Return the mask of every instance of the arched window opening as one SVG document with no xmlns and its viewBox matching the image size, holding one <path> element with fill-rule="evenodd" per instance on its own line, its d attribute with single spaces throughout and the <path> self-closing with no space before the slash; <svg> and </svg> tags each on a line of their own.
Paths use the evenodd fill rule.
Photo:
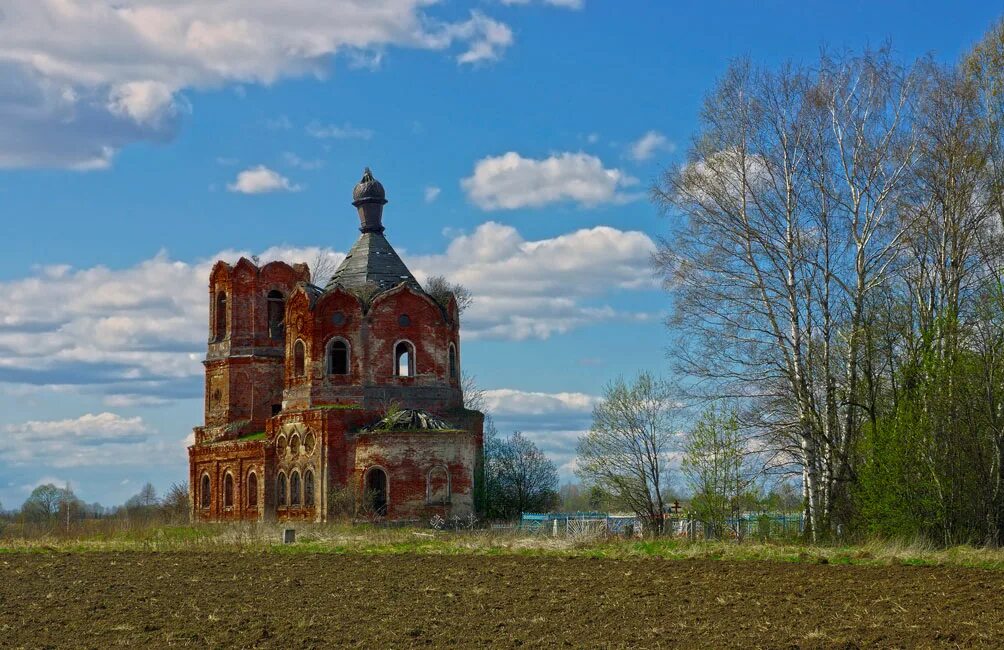
<svg viewBox="0 0 1004 650">
<path fill-rule="evenodd" d="M 431 469 L 427 476 L 427 501 L 431 504 L 445 504 L 450 502 L 450 495 L 451 491 L 449 474 L 447 468 L 440 466 Z"/>
<path fill-rule="evenodd" d="M 388 485 L 387 476 L 383 469 L 379 468 L 371 468 L 367 474 L 365 484 L 366 496 L 373 513 L 379 515 L 386 515 L 388 504 Z"/>
<path fill-rule="evenodd" d="M 305 345 L 301 340 L 297 340 L 294 345 L 294 361 L 293 374 L 297 377 L 302 377 L 305 373 Z"/>
<path fill-rule="evenodd" d="M 349 373 L 349 349 L 347 344 L 344 340 L 338 339 L 333 339 L 329 345 L 328 360 L 328 373 L 332 375 L 345 375 Z"/>
<path fill-rule="evenodd" d="M 201 481 L 201 487 L 200 491 L 201 507 L 208 509 L 211 504 L 211 482 L 208 474 L 203 474 Z"/>
<path fill-rule="evenodd" d="M 234 503 L 234 484 L 232 474 L 226 473 L 224 479 L 224 507 L 228 508 L 232 508 Z"/>
<path fill-rule="evenodd" d="M 299 506 L 301 502 L 300 495 L 300 477 L 298 472 L 294 471 L 290 477 L 290 506 Z"/>
<path fill-rule="evenodd" d="M 287 485 L 285 473 L 280 472 L 277 478 L 277 487 L 276 491 L 277 497 L 277 504 L 279 507 L 283 507 L 287 505 Z"/>
<path fill-rule="evenodd" d="M 221 291 L 216 296 L 214 320 L 214 340 L 218 341 L 224 339 L 227 333 L 227 298 L 226 293 Z"/>
<path fill-rule="evenodd" d="M 449 358 L 449 375 L 451 379 L 455 379 L 457 376 L 457 360 L 456 349 L 452 342 L 449 346 L 448 354 Z"/>
<path fill-rule="evenodd" d="M 307 470 L 304 475 L 304 505 L 308 507 L 314 507 L 314 478 L 312 470 Z"/>
<path fill-rule="evenodd" d="M 408 377 L 415 375 L 415 355 L 413 346 L 410 342 L 402 341 L 395 346 L 394 359 L 394 372 L 395 376 Z"/>
<path fill-rule="evenodd" d="M 269 333 L 269 337 L 275 340 L 281 340 L 284 336 L 285 331 L 284 328 L 285 303 L 283 294 L 277 290 L 268 292 L 267 299 L 268 329 Z"/>
<path fill-rule="evenodd" d="M 300 440 L 299 435 L 294 433 L 289 440 L 289 450 L 291 455 L 294 456 L 298 455 L 300 452 Z"/>
<path fill-rule="evenodd" d="M 258 503 L 258 485 L 256 473 L 252 471 L 248 474 L 247 489 L 247 503 L 249 507 L 257 507 Z"/>
</svg>

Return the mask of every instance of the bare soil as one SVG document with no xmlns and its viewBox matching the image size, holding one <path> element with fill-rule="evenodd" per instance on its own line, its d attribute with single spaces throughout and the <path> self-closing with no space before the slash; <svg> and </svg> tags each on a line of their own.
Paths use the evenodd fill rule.
<svg viewBox="0 0 1004 650">
<path fill-rule="evenodd" d="M 974 569 L 897 566 L 848 566 L 754 562 L 630 560 L 497 556 L 349 555 L 125 552 L 111 553 L 0 555 L 0 647 L 50 648 L 161 647 L 256 647 L 271 648 L 553 646 L 565 647 L 906 648 L 1004 647 L 1004 573 Z"/>
</svg>

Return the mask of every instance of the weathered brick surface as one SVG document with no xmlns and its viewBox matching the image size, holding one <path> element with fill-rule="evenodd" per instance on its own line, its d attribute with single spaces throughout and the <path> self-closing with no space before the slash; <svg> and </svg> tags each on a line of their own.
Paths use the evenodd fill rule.
<svg viewBox="0 0 1004 650">
<path fill-rule="evenodd" d="M 387 473 L 387 517 L 400 518 L 465 515 L 475 509 L 475 469 L 483 452 L 481 413 L 462 410 L 459 321 L 455 301 L 444 308 L 420 291 L 405 284 L 364 299 L 337 286 L 325 293 L 306 283 L 310 274 L 305 266 L 273 262 L 261 268 L 243 258 L 234 267 L 218 261 L 210 275 L 210 327 L 206 362 L 204 426 L 195 427 L 195 443 L 189 450 L 194 519 L 201 521 L 247 520 L 322 521 L 337 515 L 346 495 L 364 491 L 367 473 L 377 466 Z M 458 427 L 458 431 L 358 433 L 361 427 L 379 420 L 390 405 L 428 411 Z M 331 374 L 326 350 L 334 338 L 344 342 L 349 350 L 348 374 Z M 394 367 L 394 347 L 403 340 L 414 346 L 414 375 L 397 377 Z M 284 297 L 283 330 L 279 335 L 269 321 L 269 293 L 278 291 Z M 303 373 L 297 372 L 294 350 L 298 340 L 304 345 Z M 233 478 L 234 505 L 224 505 L 227 473 Z M 257 505 L 250 505 L 248 489 L 251 472 L 257 478 Z M 313 504 L 306 503 L 305 481 L 308 471 L 313 477 Z M 299 476 L 300 503 L 293 504 L 290 478 Z M 209 476 L 209 503 L 203 508 L 202 476 Z M 285 477 L 285 502 L 279 503 L 279 477 Z M 455 373 L 450 371 L 450 346 L 456 351 Z"/>
</svg>

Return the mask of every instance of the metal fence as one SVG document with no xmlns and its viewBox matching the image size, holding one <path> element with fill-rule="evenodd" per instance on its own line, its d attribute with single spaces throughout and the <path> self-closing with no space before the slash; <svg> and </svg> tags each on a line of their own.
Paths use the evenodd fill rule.
<svg viewBox="0 0 1004 650">
<path fill-rule="evenodd" d="M 737 518 L 729 519 L 716 525 L 683 515 L 676 516 L 668 515 L 664 520 L 664 535 L 695 540 L 702 539 L 757 539 L 762 540 L 795 538 L 803 532 L 803 522 L 801 514 L 773 513 L 749 513 Z M 532 535 L 560 537 L 641 536 L 644 532 L 644 523 L 639 517 L 611 515 L 606 513 L 589 512 L 585 513 L 524 513 L 518 522 L 492 523 L 489 528 L 496 531 L 517 531 Z"/>
</svg>

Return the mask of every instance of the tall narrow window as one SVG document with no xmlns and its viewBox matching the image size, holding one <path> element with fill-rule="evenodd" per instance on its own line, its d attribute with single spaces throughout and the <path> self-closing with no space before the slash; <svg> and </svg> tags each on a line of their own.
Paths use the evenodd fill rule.
<svg viewBox="0 0 1004 650">
<path fill-rule="evenodd" d="M 234 501 L 234 484 L 232 474 L 226 473 L 224 479 L 224 507 L 230 508 L 233 507 Z"/>
<path fill-rule="evenodd" d="M 394 359 L 394 374 L 398 376 L 406 377 L 415 375 L 415 360 L 414 347 L 410 342 L 402 341 L 395 346 Z"/>
<path fill-rule="evenodd" d="M 280 472 L 277 478 L 277 485 L 276 489 L 277 501 L 277 506 L 282 507 L 287 506 L 287 488 L 286 477 L 284 473 Z"/>
<path fill-rule="evenodd" d="M 281 340 L 284 336 L 284 318 L 285 306 L 283 294 L 276 290 L 268 292 L 267 299 L 268 329 L 270 338 L 277 340 Z"/>
<path fill-rule="evenodd" d="M 314 507 L 314 478 L 312 470 L 307 470 L 304 475 L 304 505 L 308 507 Z"/>
<path fill-rule="evenodd" d="M 450 502 L 450 478 L 447 468 L 440 466 L 431 469 L 427 476 L 427 502 L 430 504 L 445 504 Z"/>
<path fill-rule="evenodd" d="M 202 508 L 209 508 L 211 504 L 211 482 L 208 474 L 203 474 L 201 481 L 201 487 L 200 491 L 201 505 Z"/>
<path fill-rule="evenodd" d="M 448 360 L 449 364 L 449 375 L 451 379 L 455 379 L 457 376 L 457 360 L 456 349 L 452 342 L 449 346 L 448 354 L 449 358 Z"/>
<path fill-rule="evenodd" d="M 329 345 L 328 364 L 329 370 L 329 374 L 336 375 L 346 375 L 349 371 L 349 351 L 347 343 L 340 339 L 334 339 Z"/>
<path fill-rule="evenodd" d="M 253 471 L 248 474 L 247 489 L 247 503 L 249 507 L 257 507 L 258 503 L 258 485 L 256 473 Z"/>
<path fill-rule="evenodd" d="M 300 477 L 298 472 L 295 471 L 291 473 L 290 480 L 290 506 L 299 506 L 301 502 L 300 495 Z"/>
<path fill-rule="evenodd" d="M 215 306 L 214 333 L 214 340 L 221 340 L 226 337 L 227 329 L 227 298 L 226 293 L 221 291 L 217 294 Z"/>
<path fill-rule="evenodd" d="M 297 340 L 294 345 L 294 361 L 293 374 L 297 377 L 302 377 L 305 373 L 305 346 L 303 342 L 299 340 Z"/>
</svg>

